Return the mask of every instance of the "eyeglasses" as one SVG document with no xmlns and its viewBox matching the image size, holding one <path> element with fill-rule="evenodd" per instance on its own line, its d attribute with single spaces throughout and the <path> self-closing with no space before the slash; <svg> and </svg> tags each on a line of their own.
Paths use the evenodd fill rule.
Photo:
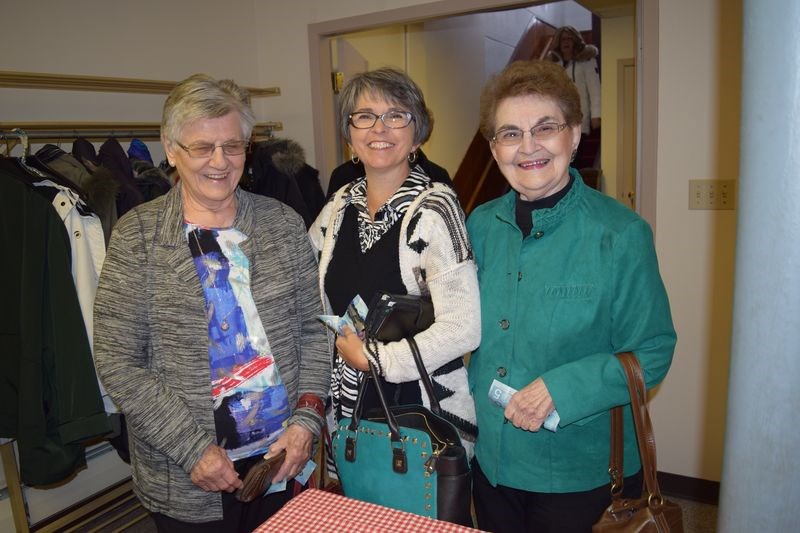
<svg viewBox="0 0 800 533">
<path fill-rule="evenodd" d="M 536 140 L 546 139 L 560 132 L 567 127 L 567 123 L 562 123 L 548 122 L 537 125 L 527 131 L 516 128 L 508 128 L 497 131 L 491 140 L 494 143 L 506 146 L 516 146 L 522 143 L 526 131 L 530 133 L 532 138 Z"/>
<path fill-rule="evenodd" d="M 219 145 L 215 145 L 208 143 L 197 143 L 187 146 L 175 140 L 177 145 L 188 153 L 189 157 L 197 159 L 212 157 L 214 150 L 218 147 L 222 148 L 223 153 L 228 156 L 234 156 L 244 154 L 249 145 L 249 141 L 243 140 L 229 141 Z"/>
<path fill-rule="evenodd" d="M 358 129 L 367 129 L 373 127 L 379 118 L 387 128 L 398 129 L 408 126 L 414 118 L 412 113 L 401 111 L 388 111 L 380 115 L 365 111 L 360 111 L 348 115 L 348 122 L 354 127 Z"/>
</svg>

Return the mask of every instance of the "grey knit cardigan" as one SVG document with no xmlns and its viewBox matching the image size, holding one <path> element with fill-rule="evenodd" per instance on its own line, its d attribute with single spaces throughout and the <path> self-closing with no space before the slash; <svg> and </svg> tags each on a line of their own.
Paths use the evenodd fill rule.
<svg viewBox="0 0 800 533">
<path fill-rule="evenodd" d="M 221 494 L 205 491 L 191 482 L 190 473 L 209 443 L 216 442 L 212 403 L 205 299 L 184 232 L 180 184 L 166 195 L 135 208 L 120 219 L 114 229 L 100 279 L 95 304 L 94 348 L 98 374 L 111 397 L 125 414 L 129 427 L 132 472 L 135 492 L 146 508 L 186 522 L 201 522 L 222 519 Z M 315 316 L 322 312 L 317 280 L 317 264 L 301 218 L 283 203 L 237 189 L 238 206 L 234 226 L 249 237 L 240 244 L 250 263 L 251 290 L 292 407 L 302 393 L 328 397 L 331 355 L 324 328 Z M 294 409 L 289 422 L 300 424 L 319 436 L 323 420 L 312 408 Z"/>
</svg>

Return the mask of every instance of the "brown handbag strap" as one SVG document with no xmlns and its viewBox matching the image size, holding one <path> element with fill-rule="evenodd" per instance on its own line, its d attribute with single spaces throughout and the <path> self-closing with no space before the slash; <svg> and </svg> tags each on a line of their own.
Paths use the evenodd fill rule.
<svg viewBox="0 0 800 533">
<path fill-rule="evenodd" d="M 616 407 L 611 410 L 611 443 L 609 464 L 609 468 L 608 472 L 611 478 L 611 491 L 612 499 L 616 499 L 621 496 L 624 486 L 624 480 L 623 476 L 624 466 L 623 447 L 624 449 L 622 407 Z"/>
<path fill-rule="evenodd" d="M 629 352 L 617 354 L 625 373 L 631 401 L 631 406 L 642 468 L 644 482 L 643 495 L 645 490 L 648 495 L 648 504 L 653 508 L 659 507 L 664 503 L 657 480 L 656 449 L 652 425 L 646 403 L 646 389 L 642 369 L 635 355 Z M 617 443 L 619 471 L 620 480 L 622 476 L 622 424 L 621 407 L 617 407 L 619 414 L 617 423 L 618 429 L 613 428 L 615 417 L 612 413 L 612 454 L 614 447 L 615 434 Z M 613 458 L 610 462 L 610 469 L 615 466 Z"/>
</svg>

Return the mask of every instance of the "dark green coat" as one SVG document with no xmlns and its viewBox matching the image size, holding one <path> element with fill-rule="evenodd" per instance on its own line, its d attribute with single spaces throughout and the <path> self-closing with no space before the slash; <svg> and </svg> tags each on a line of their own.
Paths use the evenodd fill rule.
<svg viewBox="0 0 800 533">
<path fill-rule="evenodd" d="M 4 200 L 0 213 L 0 248 L 2 252 L 0 279 L 4 280 L 3 303 L 0 310 L 0 436 L 16 438 L 20 457 L 21 481 L 27 485 L 42 485 L 62 481 L 85 463 L 83 440 L 110 432 L 99 390 L 88 340 L 71 273 L 70 245 L 65 227 L 50 203 L 25 184 L 12 176 L 13 169 L 4 164 L 0 171 L 0 197 Z"/>
<path fill-rule="evenodd" d="M 633 350 L 641 361 L 648 388 L 662 381 L 670 365 L 676 340 L 667 297 L 659 272 L 650 227 L 643 219 L 616 201 L 585 186 L 576 172 L 574 183 L 567 195 L 553 208 L 533 211 L 533 230 L 524 240 L 515 220 L 515 191 L 477 208 L 467 222 L 475 254 L 481 293 L 482 343 L 469 362 L 470 383 L 476 404 L 479 434 L 475 453 L 490 482 L 529 491 L 554 493 L 584 491 L 608 483 L 609 433 L 609 408 L 629 402 L 623 371 L 613 353 Z M 562 420 L 557 432 L 527 432 L 504 423 L 503 410 L 488 401 L 488 388 L 495 377 L 518 390 L 542 376 Z M 625 418 L 625 475 L 631 475 L 641 468 L 629 410 Z"/>
</svg>

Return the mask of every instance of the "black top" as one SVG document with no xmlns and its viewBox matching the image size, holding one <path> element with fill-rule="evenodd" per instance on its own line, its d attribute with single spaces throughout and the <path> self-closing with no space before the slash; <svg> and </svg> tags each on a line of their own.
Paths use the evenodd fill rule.
<svg viewBox="0 0 800 533">
<path fill-rule="evenodd" d="M 532 215 L 532 211 L 538 209 L 552 208 L 568 193 L 572 186 L 575 178 L 571 175 L 568 184 L 561 190 L 550 196 L 531 201 L 522 200 L 518 194 L 516 198 L 515 211 L 516 222 L 523 234 L 523 238 L 529 235 L 533 225 Z"/>
<path fill-rule="evenodd" d="M 358 230 L 358 212 L 356 206 L 350 205 L 346 208 L 325 278 L 326 293 L 334 313 L 338 315 L 343 315 L 352 299 L 358 294 L 368 306 L 376 292 L 381 291 L 397 294 L 407 294 L 400 272 L 399 255 L 400 230 L 402 223 L 400 219 L 364 253 L 361 252 Z M 421 394 L 417 380 L 399 384 L 388 383 L 381 378 L 384 393 L 390 404 L 422 404 Z M 363 401 L 365 414 L 372 408 L 379 408 L 380 404 L 374 389 L 370 386 Z"/>
</svg>

